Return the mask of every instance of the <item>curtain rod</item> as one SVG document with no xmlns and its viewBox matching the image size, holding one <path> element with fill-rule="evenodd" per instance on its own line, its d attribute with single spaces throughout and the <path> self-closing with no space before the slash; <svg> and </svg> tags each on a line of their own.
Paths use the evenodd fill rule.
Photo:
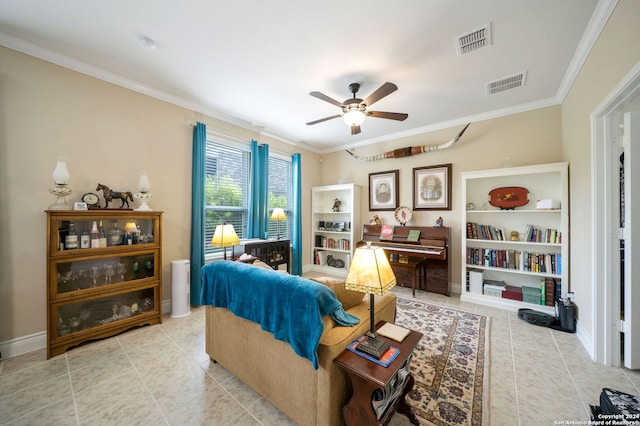
<svg viewBox="0 0 640 426">
<path fill-rule="evenodd" d="M 225 134 L 214 130 L 210 130 L 208 126 L 207 127 L 206 132 L 209 134 L 229 139 L 232 141 L 244 144 L 249 144 L 250 142 L 251 141 L 244 140 L 237 137 Z M 196 123 L 194 122 L 190 122 L 187 124 L 191 127 L 196 127 Z"/>
<path fill-rule="evenodd" d="M 250 145 L 251 141 L 243 140 L 237 137 L 231 136 L 217 131 L 211 130 L 207 127 L 207 134 L 213 135 L 226 138 L 234 142 L 240 143 L 244 145 Z M 271 151 L 275 154 L 279 154 L 287 157 L 292 155 L 292 153 L 284 152 L 270 147 L 270 151 Z M 191 127 L 196 127 L 196 122 L 190 122 L 187 124 Z"/>
</svg>

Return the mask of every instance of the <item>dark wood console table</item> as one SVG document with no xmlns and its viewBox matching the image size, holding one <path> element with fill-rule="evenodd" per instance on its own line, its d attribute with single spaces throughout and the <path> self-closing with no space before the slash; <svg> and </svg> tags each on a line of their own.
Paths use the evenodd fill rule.
<svg viewBox="0 0 640 426">
<path fill-rule="evenodd" d="M 290 273 L 290 240 L 247 240 L 240 245 L 240 250 L 259 259 L 268 264 L 276 271 L 281 264 L 286 265 L 286 270 Z M 234 254 L 238 251 L 238 246 L 234 246 Z"/>
<path fill-rule="evenodd" d="M 422 337 L 421 333 L 412 330 L 402 343 L 378 335 L 379 338 L 400 349 L 398 356 L 388 367 L 384 367 L 346 349 L 334 359 L 335 363 L 346 371 L 352 384 L 353 392 L 350 399 L 343 408 L 344 421 L 347 426 L 354 425 L 384 425 L 388 423 L 396 411 L 407 416 L 412 424 L 418 425 L 417 419 L 405 401 L 406 394 L 413 388 L 414 378 L 409 372 L 409 365 L 411 356 L 415 347 Z M 388 404 L 380 413 L 376 413 L 375 404 Z M 372 401 L 372 395 L 383 395 L 387 398 Z M 386 321 L 380 321 L 375 328 L 381 327 Z"/>
</svg>

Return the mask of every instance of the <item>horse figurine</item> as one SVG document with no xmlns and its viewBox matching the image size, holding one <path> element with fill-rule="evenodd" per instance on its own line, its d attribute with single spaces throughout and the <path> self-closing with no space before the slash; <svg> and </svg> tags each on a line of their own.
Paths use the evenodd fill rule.
<svg viewBox="0 0 640 426">
<path fill-rule="evenodd" d="M 129 208 L 128 200 L 133 201 L 133 197 L 132 192 L 128 191 L 124 192 L 120 192 L 112 191 L 108 186 L 98 183 L 96 191 L 103 191 L 103 195 L 105 199 L 105 208 L 108 208 L 110 202 L 114 199 L 120 199 L 122 203 L 119 208 L 123 209 L 126 204 L 126 208 Z"/>
</svg>

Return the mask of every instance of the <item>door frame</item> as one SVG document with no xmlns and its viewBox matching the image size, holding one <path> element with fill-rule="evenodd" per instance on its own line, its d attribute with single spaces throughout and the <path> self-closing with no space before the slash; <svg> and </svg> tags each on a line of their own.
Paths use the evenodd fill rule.
<svg viewBox="0 0 640 426">
<path fill-rule="evenodd" d="M 591 118 L 592 219 L 591 225 L 593 238 L 592 251 L 592 291 L 591 308 L 593 315 L 591 354 L 595 362 L 617 367 L 621 366 L 620 341 L 620 312 L 619 259 L 618 214 L 609 207 L 618 202 L 618 162 L 616 145 L 608 142 L 619 135 L 617 125 L 621 120 L 621 112 L 630 101 L 640 95 L 640 62 L 638 62 L 616 86 L 592 113 Z"/>
</svg>

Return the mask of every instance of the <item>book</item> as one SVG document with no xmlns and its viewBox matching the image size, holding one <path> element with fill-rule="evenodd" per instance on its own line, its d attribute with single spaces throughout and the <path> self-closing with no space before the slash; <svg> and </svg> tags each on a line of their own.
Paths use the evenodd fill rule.
<svg viewBox="0 0 640 426">
<path fill-rule="evenodd" d="M 363 335 L 355 341 L 348 345 L 347 349 L 354 353 L 380 365 L 387 367 L 396 359 L 400 352 L 400 349 L 391 345 L 379 360 L 363 352 L 357 351 L 356 347 L 359 343 L 367 337 Z"/>
<path fill-rule="evenodd" d="M 394 229 L 392 225 L 383 225 L 381 226 L 381 230 L 380 239 L 383 240 L 393 240 L 393 231 Z"/>
<path fill-rule="evenodd" d="M 410 230 L 410 231 L 407 237 L 407 241 L 410 242 L 418 242 L 420 237 L 420 231 L 418 230 Z"/>
<path fill-rule="evenodd" d="M 391 323 L 386 323 L 376 331 L 377 333 L 385 337 L 389 338 L 398 342 L 402 342 L 409 334 L 411 330 L 396 325 Z"/>
</svg>

